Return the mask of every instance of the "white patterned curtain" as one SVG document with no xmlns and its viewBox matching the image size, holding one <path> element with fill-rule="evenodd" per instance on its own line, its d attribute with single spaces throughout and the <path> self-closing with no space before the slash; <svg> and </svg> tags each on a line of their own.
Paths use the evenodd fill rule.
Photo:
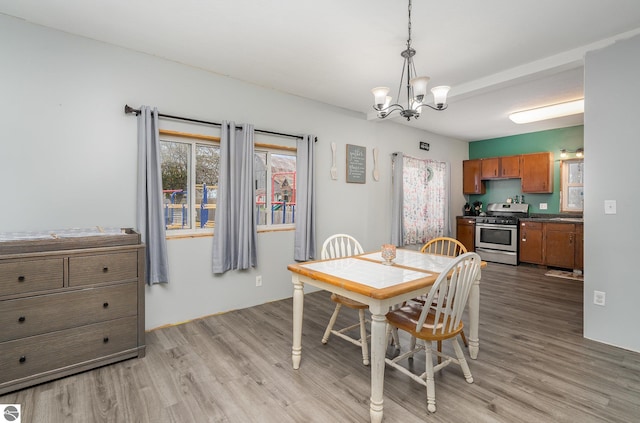
<svg viewBox="0 0 640 423">
<path fill-rule="evenodd" d="M 449 213 L 449 167 L 447 163 L 430 160 L 425 160 L 403 155 L 402 191 L 403 195 L 403 245 L 423 244 L 432 239 L 441 236 L 449 236 L 450 232 Z"/>
</svg>

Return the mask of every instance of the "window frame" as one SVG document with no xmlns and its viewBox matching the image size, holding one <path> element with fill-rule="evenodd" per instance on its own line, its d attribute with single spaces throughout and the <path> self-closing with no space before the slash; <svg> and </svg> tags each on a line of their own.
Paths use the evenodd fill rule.
<svg viewBox="0 0 640 423">
<path fill-rule="evenodd" d="M 569 207 L 568 202 L 569 197 L 568 192 L 569 188 L 582 188 L 583 194 L 584 197 L 584 158 L 574 158 L 562 160 L 560 164 L 561 176 L 560 181 L 561 185 L 560 194 L 560 211 L 567 213 L 584 213 L 584 198 L 582 202 L 582 207 L 579 208 L 575 207 Z M 569 166 L 573 164 L 580 164 L 582 167 L 582 183 L 569 183 Z"/>
<path fill-rule="evenodd" d="M 190 145 L 190 156 L 188 162 L 188 181 L 189 189 L 196 187 L 195 181 L 196 165 L 195 167 L 196 153 L 196 149 L 198 144 L 220 146 L 220 137 L 161 129 L 159 130 L 160 142 L 173 142 L 182 143 Z M 196 195 L 189 196 L 190 209 L 189 218 L 191 223 L 190 228 L 166 229 L 166 238 L 177 238 L 190 237 L 213 236 L 216 226 L 201 228 L 196 223 L 196 218 L 198 205 L 196 202 Z M 298 148 L 290 146 L 257 142 L 254 142 L 254 154 L 263 152 L 267 153 L 267 170 L 266 181 L 271 181 L 271 158 L 272 154 L 286 155 L 294 156 L 297 161 L 296 153 Z M 275 224 L 271 221 L 270 213 L 266 213 L 269 217 L 267 224 L 261 225 L 257 225 L 257 232 L 282 231 L 286 231 L 295 230 L 295 223 Z M 267 182 L 267 191 L 265 195 L 271 205 L 271 184 Z M 254 198 L 254 207 L 257 202 Z"/>
<path fill-rule="evenodd" d="M 256 143 L 254 149 L 254 154 L 259 153 L 267 153 L 266 174 L 266 178 L 265 207 L 268 199 L 269 206 L 274 207 L 271 202 L 273 185 L 268 182 L 272 180 L 272 155 L 282 155 L 293 156 L 295 160 L 297 160 L 295 148 L 265 144 Z M 269 231 L 290 230 L 295 230 L 295 219 L 293 223 L 280 223 L 274 224 L 272 221 L 272 214 L 267 212 L 267 224 L 258 224 L 257 228 L 259 232 Z M 297 181 L 295 189 L 297 194 Z"/>
</svg>

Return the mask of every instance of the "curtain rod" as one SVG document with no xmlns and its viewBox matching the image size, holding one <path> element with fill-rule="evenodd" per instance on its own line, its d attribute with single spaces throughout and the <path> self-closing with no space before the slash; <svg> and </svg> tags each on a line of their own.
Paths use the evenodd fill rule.
<svg viewBox="0 0 640 423">
<path fill-rule="evenodd" d="M 161 117 L 178 120 L 210 125 L 217 126 L 221 126 L 221 123 L 206 121 L 183 117 L 171 115 L 166 114 L 158 113 L 158 116 Z M 303 139 L 303 136 L 276 132 L 258 129 L 254 129 L 255 132 L 277 136 L 294 138 L 299 139 Z M 134 114 L 137 116 L 141 113 L 140 109 L 135 109 L 125 104 L 124 109 L 125 114 Z M 317 136 L 314 140 L 314 142 L 317 142 Z"/>
</svg>

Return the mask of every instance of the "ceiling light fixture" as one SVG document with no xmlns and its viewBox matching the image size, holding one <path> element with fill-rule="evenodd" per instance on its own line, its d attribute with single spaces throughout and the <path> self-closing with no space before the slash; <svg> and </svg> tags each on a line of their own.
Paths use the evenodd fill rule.
<svg viewBox="0 0 640 423">
<path fill-rule="evenodd" d="M 443 110 L 447 108 L 446 99 L 450 86 L 442 86 L 434 87 L 431 91 L 434 97 L 434 106 L 423 102 L 427 93 L 427 85 L 430 79 L 429 77 L 425 76 L 418 77 L 415 68 L 413 57 L 417 51 L 411 47 L 411 10 L 412 2 L 409 0 L 408 5 L 408 31 L 407 48 L 401 52 L 404 62 L 397 97 L 398 103 L 391 104 L 392 97 L 388 95 L 390 89 L 387 87 L 378 87 L 371 90 L 375 98 L 373 107 L 377 112 L 378 118 L 385 118 L 395 111 L 399 111 L 400 115 L 409 121 L 412 118 L 419 118 L 423 105 L 438 111 Z M 406 71 L 406 108 L 399 104 L 405 76 Z"/>
<path fill-rule="evenodd" d="M 560 157 L 564 159 L 565 158 L 567 158 L 570 153 L 575 153 L 575 157 L 579 158 L 583 158 L 584 156 L 584 149 L 582 148 L 578 148 L 574 151 L 572 151 L 565 149 L 561 149 L 560 152 Z"/>
<path fill-rule="evenodd" d="M 573 101 L 546 106 L 529 110 L 517 112 L 510 114 L 509 117 L 514 123 L 521 124 L 534 122 L 583 113 L 584 111 L 584 99 L 580 99 Z"/>
</svg>

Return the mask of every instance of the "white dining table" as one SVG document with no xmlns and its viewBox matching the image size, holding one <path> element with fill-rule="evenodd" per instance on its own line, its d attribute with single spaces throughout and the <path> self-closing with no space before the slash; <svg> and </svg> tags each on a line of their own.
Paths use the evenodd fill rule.
<svg viewBox="0 0 640 423">
<path fill-rule="evenodd" d="M 302 331 L 304 296 L 304 284 L 309 285 L 344 296 L 368 305 L 371 313 L 371 361 L 371 382 L 370 415 L 372 423 L 380 423 L 383 417 L 383 394 L 386 347 L 386 321 L 385 314 L 395 305 L 428 292 L 440 273 L 454 258 L 445 256 L 426 254 L 414 250 L 398 249 L 391 265 L 385 264 L 380 251 L 342 258 L 292 264 L 287 267 L 292 272 L 293 294 L 293 334 L 292 361 L 294 369 L 299 369 L 302 356 Z M 472 287 L 468 303 L 469 323 L 468 340 L 471 359 L 477 359 L 479 349 L 478 326 L 480 272 Z"/>
</svg>

